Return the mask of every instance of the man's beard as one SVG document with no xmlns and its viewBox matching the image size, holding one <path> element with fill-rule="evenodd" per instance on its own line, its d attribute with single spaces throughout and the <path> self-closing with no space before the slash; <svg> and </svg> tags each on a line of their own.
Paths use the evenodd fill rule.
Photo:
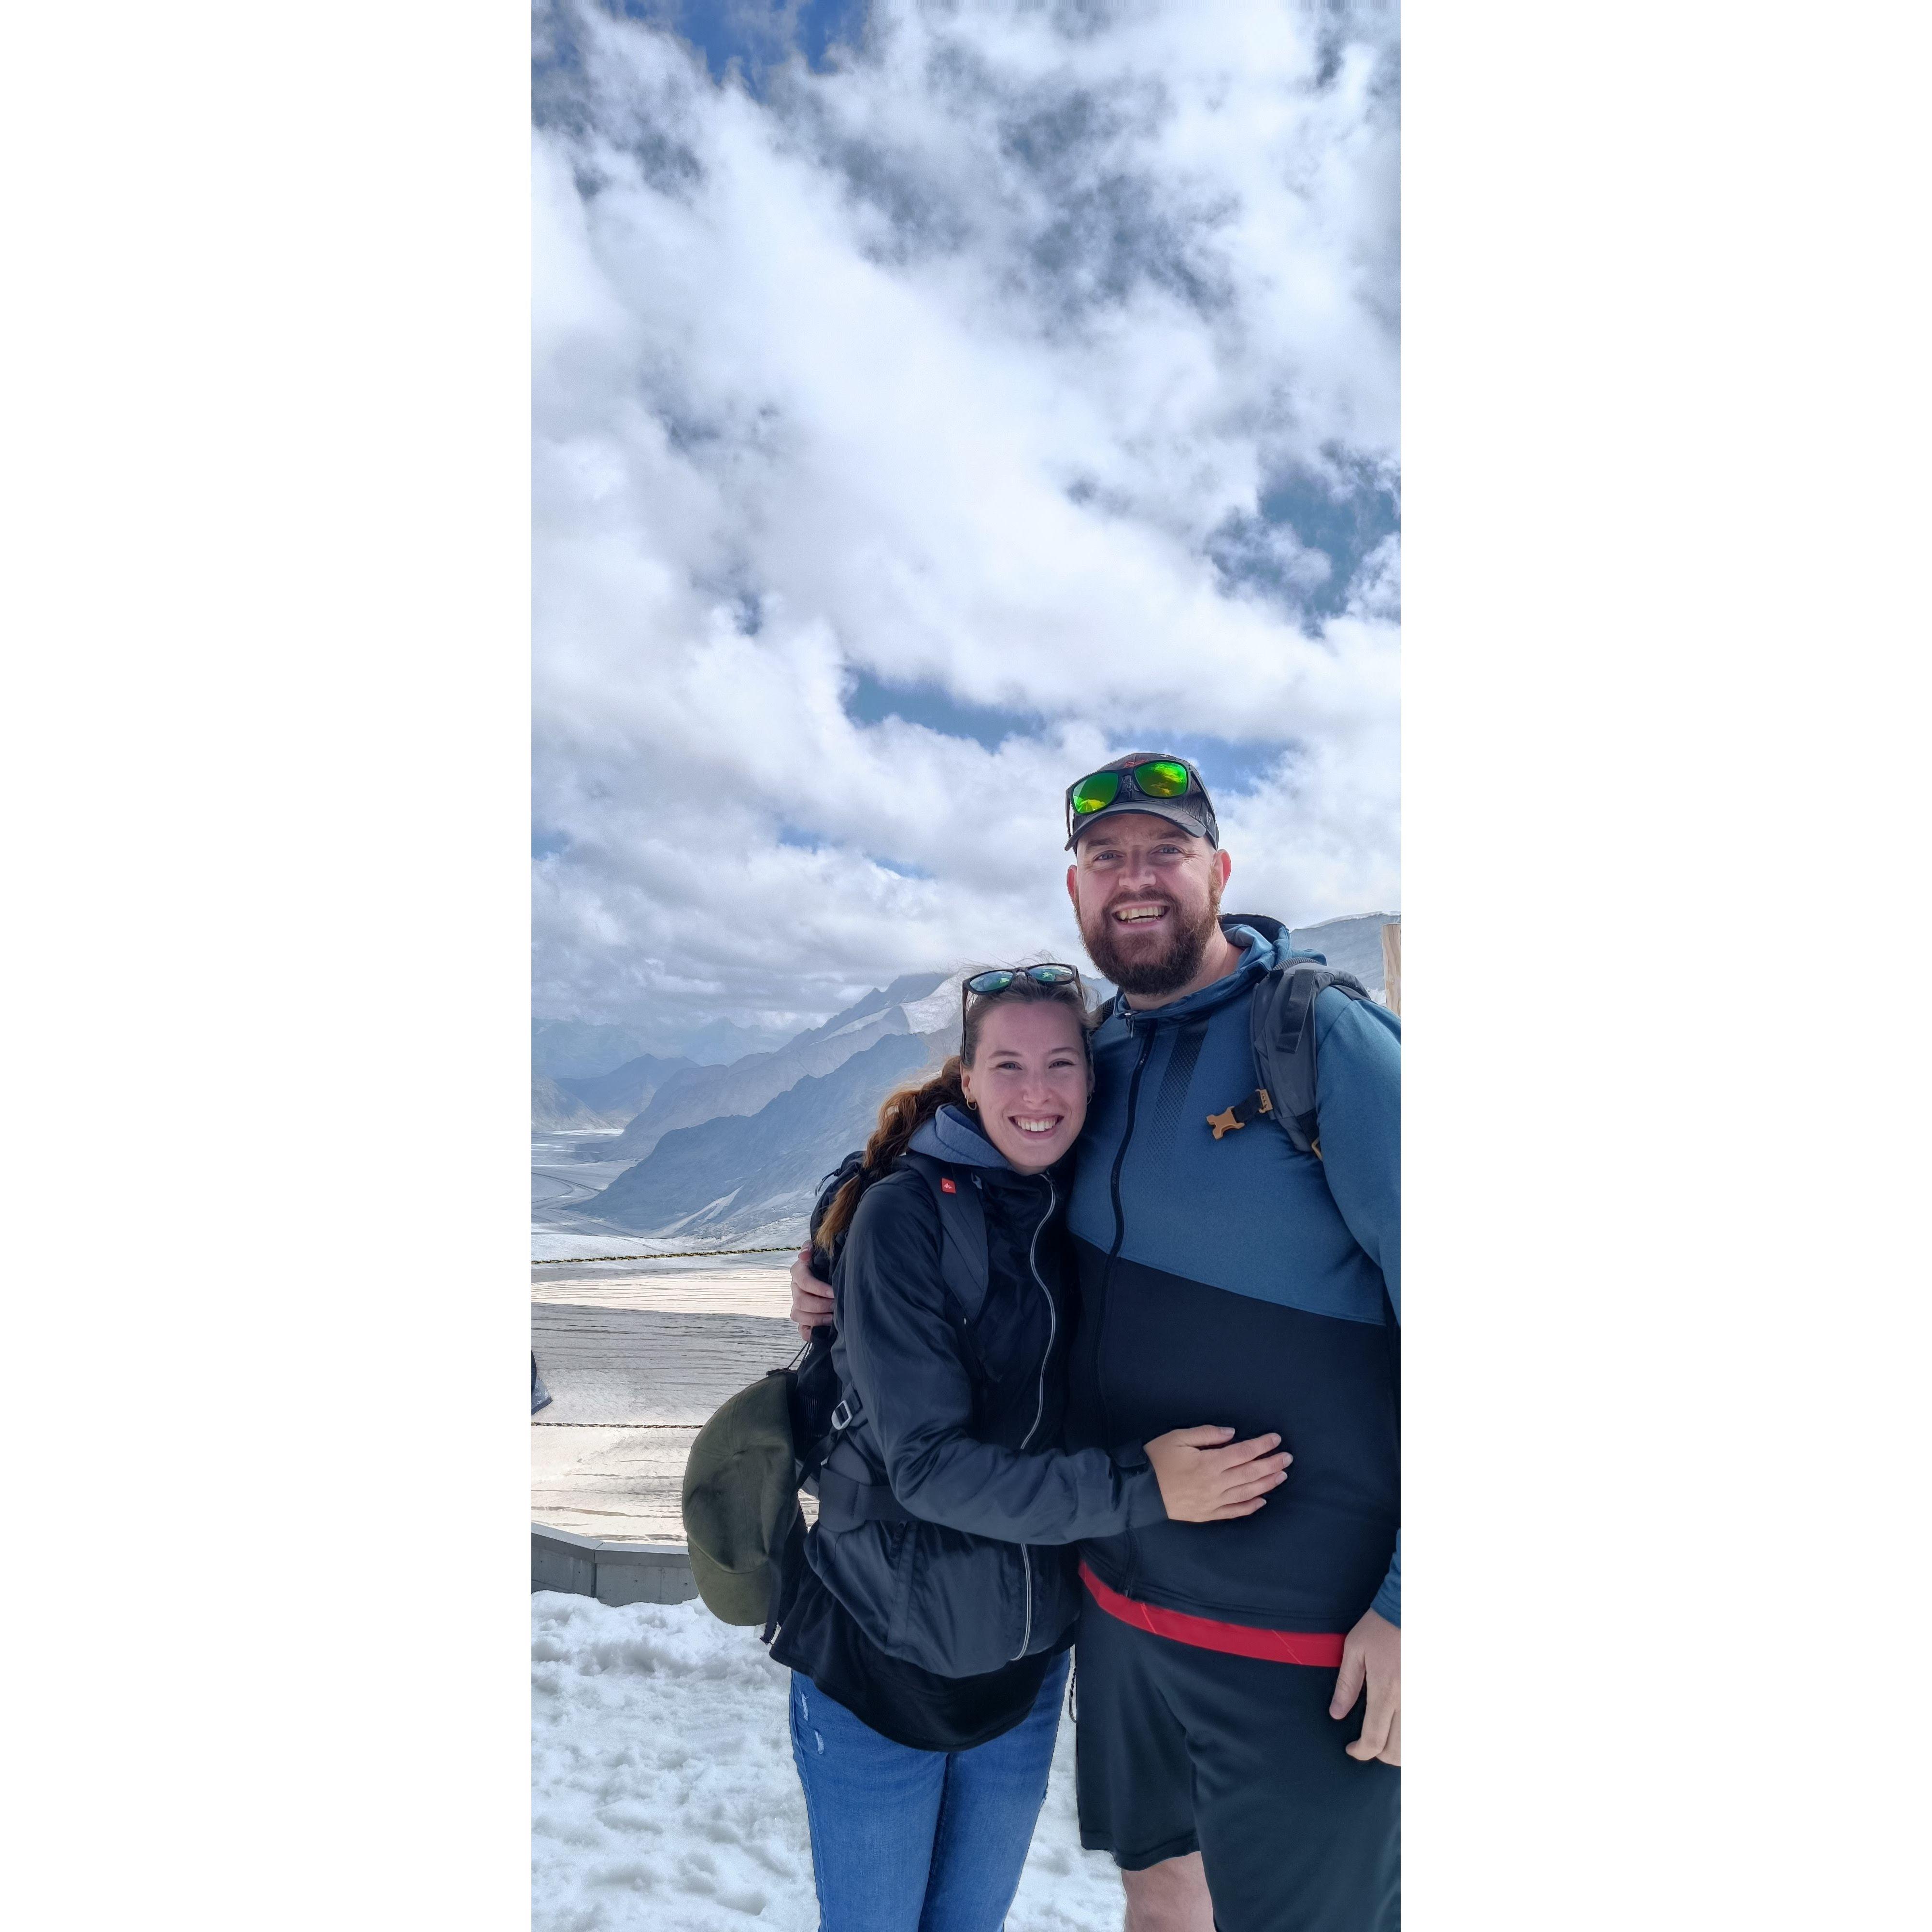
<svg viewBox="0 0 1932 1932">
<path fill-rule="evenodd" d="M 1163 998 L 1185 987 L 1198 970 L 1209 944 L 1219 932 L 1220 880 L 1210 877 L 1208 904 L 1200 918 L 1191 925 L 1181 922 L 1181 908 L 1172 898 L 1164 894 L 1132 896 L 1141 903 L 1160 902 L 1168 905 L 1167 944 L 1160 952 L 1131 958 L 1124 955 L 1116 944 L 1117 928 L 1109 906 L 1094 922 L 1082 921 L 1082 938 L 1096 970 L 1128 994 Z"/>
</svg>

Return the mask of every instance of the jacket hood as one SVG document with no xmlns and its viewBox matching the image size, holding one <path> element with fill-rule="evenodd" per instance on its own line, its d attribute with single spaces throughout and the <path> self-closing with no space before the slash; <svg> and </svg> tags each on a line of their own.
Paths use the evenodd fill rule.
<svg viewBox="0 0 1932 1932">
<path fill-rule="evenodd" d="M 956 1165 L 1017 1172 L 994 1145 L 971 1114 L 949 1102 L 915 1132 L 908 1144 L 908 1150 L 924 1154 Z"/>
<path fill-rule="evenodd" d="M 1244 950 L 1242 958 L 1232 971 L 1179 1001 L 1141 1014 L 1136 1013 L 1126 994 L 1118 997 L 1115 1011 L 1130 1023 L 1156 1024 L 1191 1018 L 1212 1011 L 1252 988 L 1268 971 L 1292 959 L 1305 959 L 1326 964 L 1324 956 L 1290 946 L 1286 928 L 1276 926 L 1274 937 L 1236 919 L 1222 922 L 1226 938 Z"/>
</svg>

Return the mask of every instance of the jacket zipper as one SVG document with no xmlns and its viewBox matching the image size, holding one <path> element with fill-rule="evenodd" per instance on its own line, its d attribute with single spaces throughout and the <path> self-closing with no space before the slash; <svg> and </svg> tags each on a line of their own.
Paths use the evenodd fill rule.
<svg viewBox="0 0 1932 1932">
<path fill-rule="evenodd" d="M 1124 1222 L 1120 1191 L 1120 1175 L 1135 1124 L 1139 1087 L 1155 1040 L 1155 1028 L 1147 1023 L 1130 1084 L 1124 1126 L 1110 1176 L 1110 1192 L 1114 1222 L 1114 1237 L 1110 1252 L 1095 1345 L 1095 1376 L 1108 1448 L 1116 1447 L 1104 1375 L 1104 1345 L 1108 1307 L 1113 1294 L 1114 1265 L 1124 1240 Z M 1138 1556 L 1132 1528 L 1125 1532 L 1128 1559 L 1121 1592 L 1130 1597 Z"/>
<path fill-rule="evenodd" d="M 1047 1305 L 1049 1318 L 1048 1339 L 1040 1371 L 1036 1417 L 1020 1447 L 1022 1453 L 1030 1446 L 1043 1418 L 1045 1378 L 1057 1334 L 1057 1313 L 1051 1292 L 1037 1272 L 1037 1245 L 1039 1236 L 1052 1216 L 1058 1196 L 1049 1175 L 1045 1177 L 1048 1192 L 1047 1208 L 1034 1229 L 1029 1248 L 1029 1268 Z M 1030 1644 L 1033 1610 L 1033 1586 L 1028 1546 L 1022 1542 L 1025 1612 L 1022 1645 L 1012 1661 L 1024 1656 Z"/>
</svg>

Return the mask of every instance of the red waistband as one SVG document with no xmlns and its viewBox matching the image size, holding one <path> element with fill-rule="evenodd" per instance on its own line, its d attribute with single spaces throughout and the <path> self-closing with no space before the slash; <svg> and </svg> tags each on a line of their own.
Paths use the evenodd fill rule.
<svg viewBox="0 0 1932 1932">
<path fill-rule="evenodd" d="M 1324 1668 L 1338 1668 L 1342 1660 L 1345 1638 L 1340 1634 L 1289 1632 L 1232 1624 L 1161 1607 L 1126 1598 L 1101 1582 L 1084 1562 L 1078 1566 L 1082 1580 L 1098 1606 L 1114 1618 L 1132 1626 L 1175 1641 L 1227 1654 Z"/>
</svg>

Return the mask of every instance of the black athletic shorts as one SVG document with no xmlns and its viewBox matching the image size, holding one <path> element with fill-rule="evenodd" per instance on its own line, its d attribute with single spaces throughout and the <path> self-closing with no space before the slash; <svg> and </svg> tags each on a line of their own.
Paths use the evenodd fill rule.
<svg viewBox="0 0 1932 1932">
<path fill-rule="evenodd" d="M 1076 1767 L 1082 1844 L 1109 1852 L 1125 1871 L 1200 1850 L 1219 1932 L 1396 1932 L 1399 1924 L 1399 1768 L 1349 1758 L 1344 1745 L 1360 1734 L 1364 1701 L 1343 1720 L 1328 1716 L 1335 1670 L 1226 1654 L 1152 1634 L 1119 1622 L 1084 1594 L 1076 1653 Z"/>
</svg>

